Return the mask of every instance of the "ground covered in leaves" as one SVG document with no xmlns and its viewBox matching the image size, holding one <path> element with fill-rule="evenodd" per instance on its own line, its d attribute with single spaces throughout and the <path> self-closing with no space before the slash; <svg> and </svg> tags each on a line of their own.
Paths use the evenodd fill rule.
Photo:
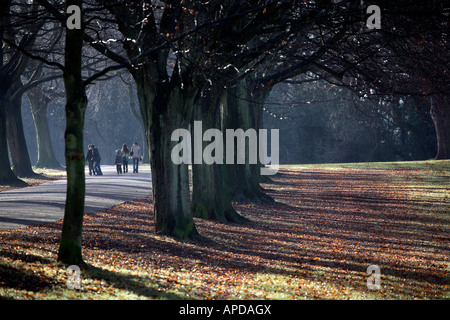
<svg viewBox="0 0 450 320">
<path fill-rule="evenodd" d="M 449 291 L 450 161 L 412 163 L 303 166 L 284 166 L 270 184 L 263 185 L 277 202 L 271 203 L 238 203 L 234 207 L 250 221 L 244 224 L 223 223 L 194 219 L 201 238 L 186 242 L 155 234 L 153 230 L 151 198 L 125 203 L 103 212 L 86 215 L 84 220 L 83 251 L 86 265 L 81 266 L 81 285 L 79 289 L 67 289 L 68 274 L 67 267 L 56 262 L 61 222 L 0 232 L 0 297 L 6 299 L 449 299 Z M 366 286 L 370 276 L 367 270 L 370 265 L 378 265 L 380 272 L 380 289 L 370 289 Z"/>
</svg>

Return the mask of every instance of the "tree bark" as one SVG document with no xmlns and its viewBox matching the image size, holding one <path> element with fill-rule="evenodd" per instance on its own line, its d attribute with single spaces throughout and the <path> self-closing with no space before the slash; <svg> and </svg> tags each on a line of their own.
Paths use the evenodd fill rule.
<svg viewBox="0 0 450 320">
<path fill-rule="evenodd" d="M 263 90 L 259 91 L 253 87 L 247 78 L 233 88 L 228 92 L 224 111 L 224 127 L 227 129 L 235 129 L 242 128 L 244 131 L 252 128 L 258 131 L 262 126 L 262 106 L 270 90 Z M 273 199 L 265 193 L 260 184 L 263 178 L 260 173 L 261 164 L 250 164 L 248 160 L 248 148 L 246 148 L 246 163 L 227 167 L 227 175 L 228 179 L 227 183 L 232 199 L 240 201 L 273 201 Z"/>
<path fill-rule="evenodd" d="M 58 260 L 68 264 L 78 264 L 83 262 L 82 253 L 82 231 L 85 196 L 85 162 L 83 136 L 84 121 L 87 104 L 87 98 L 81 72 L 82 72 L 82 65 L 83 29 L 66 29 L 65 58 L 64 81 L 66 93 L 66 107 L 65 154 L 67 177 L 67 183 L 66 202 L 62 232 L 58 255 Z M 66 7 L 70 5 L 77 5 L 81 8 L 82 0 L 66 0 Z"/>
<path fill-rule="evenodd" d="M 235 165 L 229 164 L 225 164 L 225 158 L 222 157 L 223 164 L 216 163 L 208 164 L 203 159 L 201 164 L 192 163 L 193 182 L 192 205 L 194 216 L 205 219 L 222 221 L 237 222 L 245 221 L 246 219 L 236 212 L 232 205 L 229 191 L 226 184 L 226 167 Z M 194 109 L 193 121 L 202 121 L 202 132 L 195 132 L 195 134 L 201 134 L 201 137 L 193 137 L 193 139 L 202 139 L 202 152 L 210 142 L 203 142 L 202 138 L 205 131 L 212 128 L 222 130 L 220 117 L 221 107 L 221 98 L 224 90 L 214 85 L 204 93 L 206 96 L 199 99 Z M 192 132 L 193 124 L 190 128 Z"/>
<path fill-rule="evenodd" d="M 142 132 L 142 141 L 145 141 L 145 144 L 148 146 L 147 136 L 145 134 L 145 130 L 143 121 L 138 109 L 137 111 L 137 108 L 135 102 L 135 94 L 133 90 L 131 85 L 129 83 L 128 88 L 128 94 L 130 102 L 130 110 L 133 117 L 138 123 L 140 128 Z M 145 163 L 150 162 L 149 157 L 149 152 L 144 150 L 143 154 L 143 158 L 142 162 Z"/>
<path fill-rule="evenodd" d="M 33 177 L 37 175 L 32 168 L 25 137 L 24 132 L 22 119 L 21 106 L 22 95 L 20 94 L 13 97 L 9 93 L 14 92 L 13 88 L 17 86 L 13 85 L 13 87 L 8 90 L 6 97 L 7 102 L 6 107 L 7 136 L 9 149 L 11 155 L 13 172 L 19 177 Z"/>
<path fill-rule="evenodd" d="M 177 165 L 172 162 L 171 152 L 176 143 L 171 140 L 172 131 L 182 128 L 187 129 L 189 116 L 191 111 L 196 89 L 186 83 L 184 89 L 178 84 L 167 85 L 167 80 L 161 81 L 157 66 L 149 62 L 133 73 L 137 86 L 138 98 L 145 129 L 150 157 L 152 181 L 152 191 L 154 208 L 155 232 L 183 239 L 194 237 L 198 234 L 194 224 L 190 202 L 189 179 L 188 164 Z M 177 77 L 176 73 L 171 77 Z"/>
<path fill-rule="evenodd" d="M 38 152 L 37 162 L 35 166 L 37 168 L 47 168 L 58 169 L 62 168 L 61 164 L 57 161 L 52 144 L 50 132 L 47 117 L 47 110 L 50 99 L 42 91 L 42 87 L 40 86 L 27 91 L 27 93 L 31 107 L 32 114 L 35 126 Z"/>
<path fill-rule="evenodd" d="M 450 107 L 447 101 L 444 97 L 438 96 L 434 96 L 431 100 L 431 107 L 430 112 L 433 122 L 435 126 L 437 141 L 437 154 L 435 158 L 436 160 L 445 159 L 450 159 Z"/>
<path fill-rule="evenodd" d="M 5 67 L 3 49 L 3 45 L 0 48 L 0 55 L 2 58 L 0 62 L 0 184 L 4 185 L 5 184 L 17 183 L 23 181 L 17 178 L 11 168 L 9 157 L 9 152 L 7 140 L 7 133 L 6 107 L 8 103 L 6 96 L 8 90 L 11 85 L 11 78 L 8 73 L 8 64 Z M 0 40 L 3 41 L 3 25 L 4 21 L 3 17 L 11 1 L 4 1 L 0 7 Z"/>
<path fill-rule="evenodd" d="M 11 148 L 15 151 L 15 141 L 11 140 L 10 134 L 13 123 L 7 123 L 10 121 L 11 113 L 9 109 L 12 108 L 11 103 L 11 96 L 12 88 L 17 81 L 20 81 L 20 75 L 22 74 L 24 66 L 23 59 L 14 59 L 18 56 L 9 57 L 8 61 L 5 65 L 5 61 L 3 51 L 4 45 L 0 49 L 0 55 L 2 59 L 0 62 L 0 184 L 25 184 L 22 180 L 18 179 L 15 173 L 11 168 L 9 157 Z M 4 33 L 3 26 L 4 20 L 2 15 L 0 25 L 0 40 L 3 41 Z M 5 11 L 9 6 L 10 1 L 5 4 Z M 17 157 L 12 157 L 13 159 L 17 160 Z M 12 146 L 7 143 L 13 144 Z"/>
<path fill-rule="evenodd" d="M 16 175 L 24 177 L 32 177 L 36 175 L 32 169 L 24 134 L 21 113 L 21 102 L 22 94 L 16 92 L 22 88 L 22 84 L 21 77 L 28 63 L 28 58 L 23 55 L 18 50 L 9 57 L 5 57 L 3 53 L 3 48 L 6 44 L 0 50 L 0 55 L 3 59 L 0 63 L 1 69 L 0 76 L 0 80 L 2 84 L 1 94 L 3 113 L 6 123 L 6 137 L 8 141 L 8 145 L 12 160 L 13 171 Z M 25 49 L 31 49 L 35 42 L 38 32 L 44 23 L 38 22 L 30 25 L 26 32 L 22 37 L 19 45 Z M 3 15 L 9 7 L 11 1 L 7 1 L 0 10 L 0 36 L 2 41 L 6 41 L 5 37 L 3 24 L 6 22 L 6 26 L 9 22 L 8 17 L 4 18 Z M 32 7 L 37 9 L 37 4 L 33 4 Z"/>
<path fill-rule="evenodd" d="M 0 88 L 0 183 L 1 185 L 21 183 L 25 184 L 22 180 L 18 179 L 14 173 L 11 168 L 9 157 L 9 153 L 7 139 L 7 132 L 6 125 L 7 127 L 6 114 L 6 106 L 8 103 L 5 99 L 5 93 L 3 89 L 4 88 Z"/>
</svg>

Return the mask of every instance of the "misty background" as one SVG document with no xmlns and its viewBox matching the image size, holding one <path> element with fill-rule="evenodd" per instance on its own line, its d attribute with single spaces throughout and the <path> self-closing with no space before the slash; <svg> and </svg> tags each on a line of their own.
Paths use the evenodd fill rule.
<svg viewBox="0 0 450 320">
<path fill-rule="evenodd" d="M 300 84 L 280 83 L 274 87 L 264 106 L 263 127 L 269 129 L 280 129 L 280 164 L 295 164 L 361 162 L 422 160 L 434 158 L 436 152 L 436 135 L 428 106 L 417 102 L 413 99 L 400 98 L 383 102 L 361 99 L 348 89 L 321 81 Z M 109 80 L 96 83 L 88 88 L 89 105 L 86 114 L 84 141 L 86 146 L 91 143 L 98 147 L 102 157 L 102 164 L 113 164 L 115 151 L 125 143 L 130 147 L 135 142 L 145 149 L 145 162 L 148 163 L 148 152 L 134 84 L 123 77 L 114 77 Z M 62 95 L 52 99 L 48 107 L 47 116 L 53 146 L 57 160 L 64 165 L 65 97 Z M 27 144 L 32 164 L 36 165 L 37 151 L 36 133 L 28 97 L 24 94 L 22 104 L 22 114 Z M 63 90 L 63 86 L 57 82 L 56 86 Z"/>
</svg>

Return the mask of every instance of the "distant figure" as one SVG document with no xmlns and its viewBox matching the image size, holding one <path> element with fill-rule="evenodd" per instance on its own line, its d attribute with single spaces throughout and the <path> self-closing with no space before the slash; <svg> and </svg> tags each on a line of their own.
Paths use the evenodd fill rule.
<svg viewBox="0 0 450 320">
<path fill-rule="evenodd" d="M 99 154 L 98 148 L 96 148 L 93 144 L 92 146 L 93 150 L 94 168 L 96 175 L 103 175 L 102 171 L 100 167 L 100 163 L 101 159 L 100 152 Z"/>
<path fill-rule="evenodd" d="M 132 146 L 131 149 L 130 154 L 133 160 L 133 173 L 138 173 L 139 161 L 141 157 L 141 151 L 140 147 L 136 141 Z"/>
<path fill-rule="evenodd" d="M 122 174 L 122 169 L 123 157 L 122 153 L 120 149 L 118 149 L 116 150 L 115 161 L 117 172 L 118 176 L 120 174 Z"/>
<path fill-rule="evenodd" d="M 127 146 L 128 145 L 124 144 L 123 145 L 121 150 L 123 158 L 122 159 L 123 169 L 123 173 L 127 173 L 128 171 L 128 165 L 130 153 L 130 151 Z"/>
<path fill-rule="evenodd" d="M 88 163 L 89 171 L 89 175 L 93 175 L 92 174 L 96 175 L 96 173 L 94 169 L 94 157 L 93 150 L 94 148 L 92 144 L 89 144 L 88 147 L 88 151 L 86 156 L 86 160 Z"/>
</svg>

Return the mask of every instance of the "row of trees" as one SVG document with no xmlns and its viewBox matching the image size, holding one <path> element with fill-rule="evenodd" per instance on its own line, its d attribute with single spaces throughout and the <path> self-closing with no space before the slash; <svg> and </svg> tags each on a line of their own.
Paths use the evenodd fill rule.
<svg viewBox="0 0 450 320">
<path fill-rule="evenodd" d="M 35 0 L 31 4 L 23 0 L 7 1 L 2 11 L 2 34 L 4 57 L 0 71 L 3 78 L 0 105 L 0 157 L 7 153 L 6 132 L 16 132 L 8 141 L 10 153 L 15 162 L 14 142 L 20 141 L 20 126 L 16 131 L 6 127 L 6 116 L 18 113 L 9 92 L 25 78 L 30 85 L 63 75 L 66 102 L 65 159 L 68 181 L 66 205 L 59 257 L 61 261 L 75 264 L 82 261 L 81 238 L 85 191 L 83 134 L 88 97 L 86 91 L 101 80 L 126 70 L 134 81 L 150 157 L 155 223 L 155 231 L 181 238 L 191 238 L 197 234 L 192 216 L 227 221 L 245 221 L 231 206 L 231 199 L 271 200 L 260 187 L 259 165 L 192 165 L 193 192 L 190 198 L 188 164 L 175 165 L 171 160 L 171 150 L 178 142 L 170 140 L 174 129 L 188 128 L 192 121 L 202 120 L 204 129 L 262 128 L 264 102 L 276 84 L 295 78 L 296 83 L 303 84 L 320 79 L 348 88 L 360 96 L 385 101 L 398 100 L 398 95 L 433 101 L 431 109 L 438 136 L 438 157 L 448 157 L 447 114 L 448 73 L 446 32 L 448 13 L 444 7 L 436 8 L 423 1 L 377 2 L 382 11 L 382 29 L 366 29 L 365 9 L 360 2 L 323 0 L 315 1 L 280 0 L 256 1 L 229 0 L 225 1 L 173 0 L 166 1 L 52 0 Z M 80 23 L 81 28 L 66 28 L 67 8 L 73 4 L 81 9 Z M 2 169 L 1 181 L 14 178 L 14 172 Z M 0 158 L 2 168 L 9 168 L 8 158 Z M 424 10 L 432 19 L 423 21 Z"/>
<path fill-rule="evenodd" d="M 329 84 L 323 80 L 302 84 L 301 91 L 296 84 L 282 83 L 275 86 L 266 100 L 263 109 L 263 121 L 265 129 L 280 129 L 279 151 L 280 164 L 393 161 L 432 159 L 437 153 L 436 135 L 430 112 L 430 105 L 421 103 L 411 98 L 399 99 L 396 104 L 392 102 L 381 104 L 371 100 L 362 101 L 347 89 Z M 130 144 L 136 140 L 145 148 L 144 130 L 137 104 L 135 89 L 130 82 L 124 82 L 121 77 L 114 77 L 88 91 L 89 104 L 86 113 L 84 141 L 100 147 L 102 158 L 102 164 L 113 164 L 115 152 L 124 142 Z M 64 102 L 61 92 L 49 94 L 40 104 L 33 94 L 48 92 L 52 84 L 43 85 L 25 93 L 27 97 L 22 102 L 22 113 L 28 150 L 31 162 L 36 168 L 61 168 L 60 163 L 64 165 L 64 131 L 65 127 Z M 46 117 L 45 112 L 44 106 L 48 108 Z"/>
<path fill-rule="evenodd" d="M 143 126 L 138 107 L 135 89 L 131 82 L 122 75 L 102 82 L 100 86 L 93 86 L 87 93 L 89 101 L 85 119 L 84 132 L 85 145 L 91 143 L 99 147 L 102 158 L 102 164 L 114 164 L 115 150 L 120 148 L 125 142 L 128 146 L 137 141 L 142 147 L 146 148 Z M 42 85 L 26 92 L 22 102 L 22 114 L 26 141 L 31 163 L 37 168 L 57 168 L 61 169 L 65 162 L 64 156 L 65 106 L 64 90 L 56 91 L 58 83 L 54 81 Z M 42 100 L 35 99 L 37 94 L 45 94 Z M 144 152 L 147 157 L 143 160 L 148 164 L 148 153 Z M 59 88 L 63 87 L 62 82 L 59 81 Z"/>
<path fill-rule="evenodd" d="M 430 106 L 410 97 L 404 97 L 397 100 L 381 102 L 359 98 L 346 88 L 330 84 L 324 81 L 315 81 L 302 84 L 302 90 L 298 90 L 298 85 L 289 83 L 281 83 L 272 90 L 264 106 L 264 126 L 269 129 L 277 127 L 280 131 L 280 162 L 285 164 L 312 163 L 373 162 L 386 161 L 426 160 L 435 157 L 437 150 L 436 135 L 430 112 Z"/>
</svg>

